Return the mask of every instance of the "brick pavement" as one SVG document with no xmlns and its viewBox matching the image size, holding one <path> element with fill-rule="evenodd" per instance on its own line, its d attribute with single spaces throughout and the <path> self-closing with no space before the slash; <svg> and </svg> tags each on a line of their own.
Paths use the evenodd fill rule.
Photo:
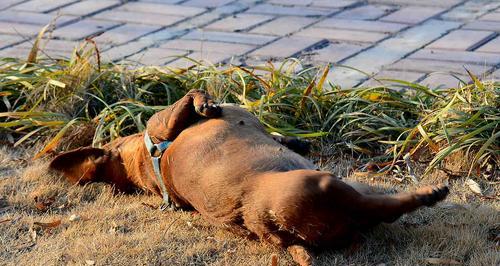
<svg viewBox="0 0 500 266">
<path fill-rule="evenodd" d="M 54 20 L 55 29 L 47 37 L 50 41 L 44 44 L 44 57 L 69 56 L 71 50 L 87 37 L 92 36 L 100 48 L 103 59 L 118 62 L 128 61 L 138 64 L 186 66 L 187 62 L 176 56 L 186 56 L 213 63 L 228 63 L 241 65 L 262 64 L 269 60 L 281 62 L 287 57 L 300 57 L 306 65 L 333 64 L 328 77 L 331 82 L 344 86 L 351 86 L 360 84 L 373 85 L 378 82 L 357 71 L 341 66 L 344 65 L 360 69 L 376 78 L 388 77 L 420 82 L 432 87 L 457 85 L 458 81 L 448 73 L 461 77 L 465 76 L 464 66 L 484 78 L 500 78 L 500 0 L 305 0 L 135 0 L 1 0 L 0 5 L 0 56 L 23 57 L 27 55 L 34 37 L 44 25 Z"/>
</svg>

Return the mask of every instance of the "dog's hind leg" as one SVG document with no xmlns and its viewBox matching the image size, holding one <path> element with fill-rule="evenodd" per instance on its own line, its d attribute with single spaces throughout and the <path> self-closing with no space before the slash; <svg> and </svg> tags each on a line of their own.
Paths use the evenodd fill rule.
<svg viewBox="0 0 500 266">
<path fill-rule="evenodd" d="M 173 141 L 180 132 L 194 123 L 203 117 L 213 118 L 221 115 L 221 109 L 218 105 L 214 103 L 209 94 L 201 90 L 191 90 L 182 98 L 170 106 L 152 116 L 147 123 L 147 131 L 154 142 L 159 142 L 167 140 Z"/>
</svg>

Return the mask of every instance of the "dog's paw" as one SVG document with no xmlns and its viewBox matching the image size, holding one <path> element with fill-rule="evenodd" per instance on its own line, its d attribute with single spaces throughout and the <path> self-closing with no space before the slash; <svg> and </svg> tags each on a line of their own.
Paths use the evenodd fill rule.
<svg viewBox="0 0 500 266">
<path fill-rule="evenodd" d="M 204 91 L 202 90 L 191 90 L 189 93 L 193 99 L 193 103 L 195 111 L 198 115 L 205 117 L 212 118 L 220 116 L 222 111 L 221 107 L 212 100 L 210 95 Z"/>
<path fill-rule="evenodd" d="M 438 202 L 445 199 L 449 192 L 449 188 L 448 187 L 444 185 L 439 185 L 441 186 L 429 186 L 423 187 L 419 189 L 415 192 L 416 197 L 423 205 L 428 206 L 432 206 Z"/>
</svg>

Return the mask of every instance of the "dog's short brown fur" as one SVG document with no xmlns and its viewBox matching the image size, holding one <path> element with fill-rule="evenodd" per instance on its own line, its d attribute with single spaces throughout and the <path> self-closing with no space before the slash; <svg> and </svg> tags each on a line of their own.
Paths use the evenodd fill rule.
<svg viewBox="0 0 500 266">
<path fill-rule="evenodd" d="M 245 110 L 235 106 L 225 106 L 221 108 L 214 104 L 208 95 L 201 91 L 193 90 L 169 108 L 156 114 L 148 121 L 147 130 L 153 141 L 175 140 L 162 156 L 161 169 L 169 195 L 179 208 L 194 208 L 206 219 L 217 225 L 223 225 L 235 232 L 250 237 L 254 237 L 288 249 L 295 261 L 302 265 L 312 265 L 312 259 L 306 248 L 316 246 L 344 247 L 360 232 L 383 222 L 392 222 L 405 213 L 410 212 L 422 206 L 430 206 L 446 197 L 449 189 L 445 186 L 421 188 L 415 192 L 392 195 L 379 195 L 363 193 L 329 173 L 317 170 L 314 164 L 283 145 L 288 143 L 268 134 L 256 117 Z M 52 161 L 50 167 L 63 173 L 70 181 L 82 183 L 101 181 L 114 184 L 117 189 L 127 191 L 138 188 L 162 195 L 155 178 L 151 161 L 143 140 L 143 132 L 113 141 L 102 148 L 85 147 L 61 154 Z"/>
</svg>

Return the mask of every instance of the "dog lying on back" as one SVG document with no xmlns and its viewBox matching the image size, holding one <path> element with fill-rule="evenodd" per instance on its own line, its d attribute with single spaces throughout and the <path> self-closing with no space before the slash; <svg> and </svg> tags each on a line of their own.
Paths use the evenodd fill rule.
<svg viewBox="0 0 500 266">
<path fill-rule="evenodd" d="M 318 246 L 327 247 L 345 247 L 361 232 L 383 222 L 392 222 L 402 215 L 423 206 L 430 206 L 444 199 L 448 193 L 447 186 L 430 186 L 421 188 L 414 192 L 391 195 L 368 194 L 340 180 L 328 172 L 318 171 L 314 164 L 292 150 L 300 146 L 295 142 L 269 135 L 257 118 L 245 110 L 235 106 L 217 106 L 204 91 L 192 90 L 176 103 L 151 117 L 144 132 L 115 140 L 101 148 L 85 147 L 60 154 L 50 163 L 50 168 L 59 171 L 69 180 L 76 183 L 101 182 L 111 183 L 120 191 L 129 191 L 139 188 L 162 196 L 178 208 L 196 209 L 208 222 L 226 227 L 238 234 L 259 239 L 287 249 L 299 265 L 310 265 L 314 262 L 307 248 Z M 151 149 L 154 145 L 172 141 L 163 153 L 159 150 Z M 155 168 L 152 157 L 161 158 Z"/>
</svg>

